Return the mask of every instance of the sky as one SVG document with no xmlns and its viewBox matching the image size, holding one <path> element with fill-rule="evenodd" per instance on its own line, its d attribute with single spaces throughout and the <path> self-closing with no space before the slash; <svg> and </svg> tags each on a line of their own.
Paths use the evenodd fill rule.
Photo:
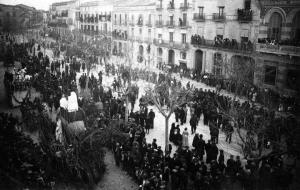
<svg viewBox="0 0 300 190">
<path fill-rule="evenodd" d="M 22 4 L 27 5 L 33 7 L 35 7 L 37 9 L 49 10 L 50 5 L 55 2 L 60 2 L 65 1 L 67 0 L 0 0 L 0 4 L 7 4 L 11 5 Z"/>
</svg>

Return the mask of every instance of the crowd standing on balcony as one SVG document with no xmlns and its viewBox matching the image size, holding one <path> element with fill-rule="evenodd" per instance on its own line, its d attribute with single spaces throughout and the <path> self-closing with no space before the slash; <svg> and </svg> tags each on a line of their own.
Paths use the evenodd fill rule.
<svg viewBox="0 0 300 190">
<path fill-rule="evenodd" d="M 234 39 L 231 40 L 227 38 L 223 39 L 222 37 L 216 36 L 213 43 L 210 43 L 202 36 L 196 34 L 191 36 L 191 43 L 195 45 L 210 45 L 217 48 L 223 48 L 237 50 L 249 51 L 253 51 L 253 45 L 251 41 L 241 42 L 240 44 Z"/>
</svg>

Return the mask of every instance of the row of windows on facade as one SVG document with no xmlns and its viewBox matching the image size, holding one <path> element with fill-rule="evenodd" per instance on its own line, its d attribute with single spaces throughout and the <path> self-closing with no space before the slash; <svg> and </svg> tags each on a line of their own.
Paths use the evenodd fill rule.
<svg viewBox="0 0 300 190">
<path fill-rule="evenodd" d="M 117 23 L 121 24 L 123 23 L 122 20 L 122 15 L 120 14 L 118 19 L 116 13 L 114 16 L 114 24 L 118 24 Z M 183 13 L 181 17 L 178 19 L 182 19 L 182 21 L 187 21 L 187 13 Z M 138 19 L 138 23 L 143 24 L 143 20 L 144 20 L 142 15 L 139 15 Z M 152 23 L 152 19 L 153 15 L 149 14 L 148 17 L 148 23 L 150 24 Z M 158 21 L 161 22 L 162 22 L 163 18 L 162 20 L 163 16 L 162 15 L 158 15 Z M 170 22 L 172 21 L 173 23 L 174 19 L 174 15 L 170 16 L 169 15 Z M 134 15 L 131 15 L 131 22 L 134 23 L 135 21 Z M 127 13 L 125 16 L 124 23 L 128 23 Z"/>
</svg>

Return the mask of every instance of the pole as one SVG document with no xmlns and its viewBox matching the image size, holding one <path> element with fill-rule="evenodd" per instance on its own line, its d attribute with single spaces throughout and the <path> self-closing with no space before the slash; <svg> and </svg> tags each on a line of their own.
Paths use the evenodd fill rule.
<svg viewBox="0 0 300 190">
<path fill-rule="evenodd" d="M 168 135 L 169 131 L 168 126 L 169 117 L 165 117 L 165 151 L 168 152 L 169 152 L 169 137 L 168 139 L 169 133 Z"/>
</svg>

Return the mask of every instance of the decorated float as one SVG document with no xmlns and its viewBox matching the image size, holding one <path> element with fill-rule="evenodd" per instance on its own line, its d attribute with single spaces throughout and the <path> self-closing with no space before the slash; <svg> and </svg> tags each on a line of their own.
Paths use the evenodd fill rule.
<svg viewBox="0 0 300 190">
<path fill-rule="evenodd" d="M 12 107 L 16 107 L 20 106 L 25 99 L 30 99 L 28 100 L 33 101 L 35 98 L 40 97 L 40 93 L 35 90 L 35 89 L 31 87 L 31 82 L 32 76 L 27 74 L 26 69 L 27 68 L 21 68 L 20 64 L 15 64 L 15 67 L 8 68 L 6 72 L 5 73 L 4 81 L 8 97 L 9 100 Z"/>
</svg>

